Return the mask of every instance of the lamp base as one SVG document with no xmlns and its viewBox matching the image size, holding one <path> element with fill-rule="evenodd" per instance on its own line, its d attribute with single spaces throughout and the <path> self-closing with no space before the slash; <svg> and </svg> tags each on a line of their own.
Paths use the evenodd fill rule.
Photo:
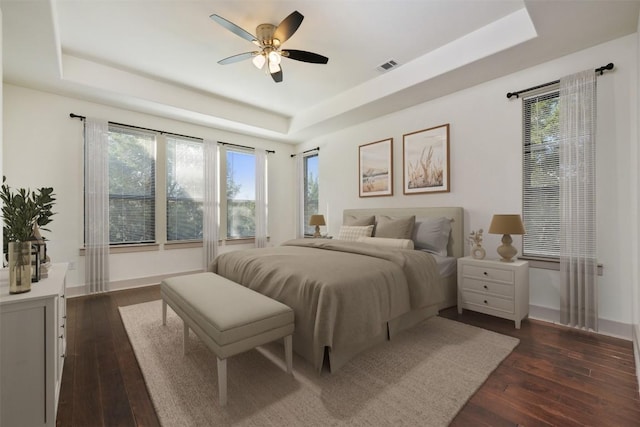
<svg viewBox="0 0 640 427">
<path fill-rule="evenodd" d="M 319 225 L 316 225 L 315 228 L 315 232 L 313 236 L 314 238 L 318 238 L 321 237 Z"/>
<path fill-rule="evenodd" d="M 514 241 L 509 234 L 504 234 L 502 238 L 502 244 L 497 249 L 498 254 L 502 257 L 499 261 L 506 262 L 513 262 L 512 258 L 516 256 L 518 250 L 510 244 Z"/>
</svg>

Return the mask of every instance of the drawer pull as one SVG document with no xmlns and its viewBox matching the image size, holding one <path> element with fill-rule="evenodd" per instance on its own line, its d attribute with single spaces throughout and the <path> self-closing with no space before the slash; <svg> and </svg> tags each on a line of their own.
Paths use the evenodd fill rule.
<svg viewBox="0 0 640 427">
<path fill-rule="evenodd" d="M 57 338 L 62 339 L 63 339 L 64 335 L 61 335 Z"/>
<path fill-rule="evenodd" d="M 65 319 L 67 318 L 67 317 L 66 315 L 61 318 Z"/>
<path fill-rule="evenodd" d="M 483 301 L 485 302 L 483 303 L 488 304 L 488 301 L 486 300 Z"/>
<path fill-rule="evenodd" d="M 488 274 L 485 270 L 483 273 L 483 275 L 488 276 Z"/>
<path fill-rule="evenodd" d="M 487 289 L 488 291 L 488 286 L 487 285 L 483 285 L 484 289 Z"/>
</svg>

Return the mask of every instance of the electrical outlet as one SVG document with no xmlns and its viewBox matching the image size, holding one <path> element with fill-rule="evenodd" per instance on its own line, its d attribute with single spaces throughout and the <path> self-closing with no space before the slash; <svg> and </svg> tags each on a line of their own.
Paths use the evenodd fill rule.
<svg viewBox="0 0 640 427">
<path fill-rule="evenodd" d="M 69 270 L 75 270 L 76 268 L 76 262 L 74 261 L 70 261 L 68 266 Z"/>
</svg>

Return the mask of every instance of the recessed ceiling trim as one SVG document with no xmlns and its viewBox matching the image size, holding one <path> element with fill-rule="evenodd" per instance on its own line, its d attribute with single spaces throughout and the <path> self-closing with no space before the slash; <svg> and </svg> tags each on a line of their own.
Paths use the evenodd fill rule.
<svg viewBox="0 0 640 427">
<path fill-rule="evenodd" d="M 386 73 L 353 88 L 297 114 L 292 118 L 290 132 L 294 133 L 370 103 L 375 102 L 387 96 L 436 77 L 525 42 L 537 37 L 537 32 L 525 7 L 490 24 L 403 65 L 392 73 Z"/>
<path fill-rule="evenodd" d="M 172 108 L 187 109 L 194 113 L 208 115 L 224 121 L 236 122 L 243 125 L 260 128 L 283 135 L 287 133 L 289 128 L 289 118 L 281 115 L 207 95 L 156 80 L 85 59 L 63 53 L 64 80 L 70 82 L 87 86 L 152 102 Z"/>
</svg>

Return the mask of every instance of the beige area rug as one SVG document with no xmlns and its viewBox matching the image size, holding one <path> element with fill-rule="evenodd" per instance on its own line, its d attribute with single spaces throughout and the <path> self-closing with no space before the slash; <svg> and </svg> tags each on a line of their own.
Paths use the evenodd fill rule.
<svg viewBox="0 0 640 427">
<path fill-rule="evenodd" d="M 392 341 L 386 342 L 360 355 L 334 374 L 316 372 L 311 365 L 294 354 L 294 376 L 287 375 L 284 369 L 282 344 L 273 343 L 228 359 L 228 405 L 222 409 L 218 404 L 216 358 L 192 331 L 190 335 L 188 355 L 182 355 L 182 320 L 168 307 L 167 326 L 161 326 L 161 301 L 152 301 L 119 309 L 161 423 L 165 426 L 222 426 L 227 425 L 272 426 L 358 425 L 365 426 L 401 425 L 446 426 L 490 374 L 518 343 L 517 339 L 439 317 L 432 318 L 401 334 Z"/>
</svg>

